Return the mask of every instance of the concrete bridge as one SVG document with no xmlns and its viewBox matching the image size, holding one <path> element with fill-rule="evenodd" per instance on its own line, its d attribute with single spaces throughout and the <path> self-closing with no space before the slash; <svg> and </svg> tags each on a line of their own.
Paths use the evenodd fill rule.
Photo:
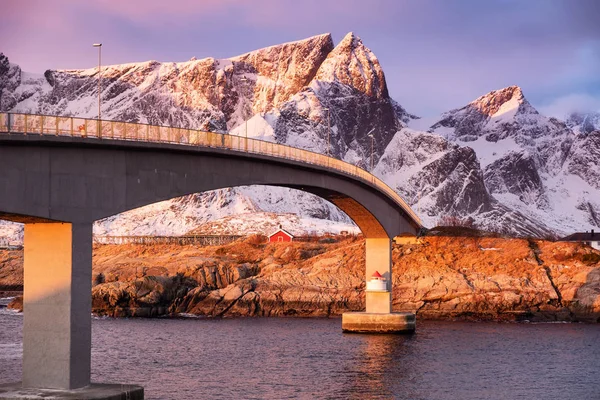
<svg viewBox="0 0 600 400">
<path fill-rule="evenodd" d="M 348 313 L 343 316 L 342 329 L 352 331 L 397 331 L 414 330 L 414 314 L 391 314 L 391 239 L 403 233 L 416 234 L 421 227 L 420 220 L 397 194 L 380 180 L 356 166 L 319 154 L 282 145 L 235 136 L 177 128 L 63 117 L 0 113 L 0 218 L 25 224 L 24 263 L 23 388 L 77 389 L 90 386 L 91 345 L 92 224 L 96 220 L 149 204 L 189 194 L 222 188 L 246 185 L 282 186 L 312 193 L 333 203 L 350 216 L 366 237 L 366 276 L 368 280 L 376 270 L 386 279 L 384 287 L 366 292 L 366 313 Z"/>
</svg>

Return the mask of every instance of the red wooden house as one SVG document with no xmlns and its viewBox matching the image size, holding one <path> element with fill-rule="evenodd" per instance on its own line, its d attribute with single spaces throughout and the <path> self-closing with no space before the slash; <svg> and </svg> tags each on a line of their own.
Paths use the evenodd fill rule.
<svg viewBox="0 0 600 400">
<path fill-rule="evenodd" d="M 268 242 L 292 242 L 293 240 L 293 235 L 281 228 L 281 225 L 278 230 L 269 235 L 268 236 Z"/>
</svg>

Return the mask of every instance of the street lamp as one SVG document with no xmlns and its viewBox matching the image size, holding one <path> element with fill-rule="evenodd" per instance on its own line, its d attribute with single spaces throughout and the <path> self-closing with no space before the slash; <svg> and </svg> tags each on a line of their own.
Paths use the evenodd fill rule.
<svg viewBox="0 0 600 400">
<path fill-rule="evenodd" d="M 367 136 L 371 138 L 371 146 L 370 169 L 371 174 L 373 170 L 373 164 L 374 146 L 374 135 L 371 133 L 376 129 L 374 128 L 367 133 Z"/>
<path fill-rule="evenodd" d="M 98 48 L 98 119 L 98 134 L 100 137 L 101 131 L 101 121 L 100 123 L 101 115 L 101 53 L 102 43 L 96 43 L 92 46 Z"/>
<path fill-rule="evenodd" d="M 330 152 L 330 136 L 331 132 L 330 117 L 330 109 L 328 108 L 323 108 L 323 110 L 326 110 L 328 118 L 327 117 L 328 125 L 328 129 L 327 134 L 328 132 L 327 139 L 327 156 L 330 157 L 331 157 Z"/>
</svg>

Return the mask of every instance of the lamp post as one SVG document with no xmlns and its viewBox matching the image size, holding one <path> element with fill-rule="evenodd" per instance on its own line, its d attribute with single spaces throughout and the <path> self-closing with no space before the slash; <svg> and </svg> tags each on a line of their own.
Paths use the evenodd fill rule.
<svg viewBox="0 0 600 400">
<path fill-rule="evenodd" d="M 371 148 L 370 167 L 370 171 L 372 174 L 373 168 L 373 164 L 374 146 L 374 135 L 371 133 L 376 129 L 374 128 L 367 133 L 367 136 L 371 138 Z"/>
<path fill-rule="evenodd" d="M 92 46 L 98 48 L 98 118 L 97 116 L 98 122 L 98 136 L 101 136 L 101 121 L 100 123 L 101 117 L 101 53 L 102 43 L 96 43 Z"/>
<path fill-rule="evenodd" d="M 330 109 L 328 108 L 324 108 L 322 109 L 327 111 L 328 130 L 327 133 L 328 133 L 327 138 L 327 156 L 330 157 L 331 157 L 330 152 L 330 136 L 331 132 L 330 117 Z"/>
</svg>

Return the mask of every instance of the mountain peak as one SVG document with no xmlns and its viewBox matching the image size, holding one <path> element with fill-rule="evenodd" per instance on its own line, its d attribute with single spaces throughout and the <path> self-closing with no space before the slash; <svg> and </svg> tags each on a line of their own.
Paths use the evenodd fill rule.
<svg viewBox="0 0 600 400">
<path fill-rule="evenodd" d="M 339 44 L 338 46 L 343 46 L 345 47 L 349 45 L 353 47 L 355 47 L 359 45 L 362 45 L 362 40 L 352 32 L 348 32 L 350 33 L 347 33 Z"/>
<path fill-rule="evenodd" d="M 498 90 L 493 91 L 478 98 L 469 104 L 483 114 L 489 117 L 496 116 L 507 112 L 511 110 L 516 110 L 524 104 L 529 105 L 523 94 L 522 89 L 518 86 L 514 85 Z"/>
<path fill-rule="evenodd" d="M 245 59 L 252 55 L 260 53 L 268 53 L 274 51 L 280 52 L 284 48 L 301 48 L 313 46 L 320 46 L 333 48 L 333 40 L 330 32 L 318 35 L 312 36 L 304 39 L 277 44 L 254 50 L 229 59 L 235 61 Z"/>
<path fill-rule="evenodd" d="M 370 97 L 377 98 L 388 97 L 387 87 L 383 71 L 377 58 L 371 50 L 364 45 L 361 39 L 352 32 L 349 32 L 335 48 L 331 52 L 321 66 L 314 80 L 325 82 L 334 82 L 353 87 L 366 94 Z"/>
<path fill-rule="evenodd" d="M 428 130 L 453 140 L 458 138 L 462 141 L 474 141 L 484 135 L 487 142 L 496 142 L 508 137 L 524 137 L 532 139 L 563 136 L 570 132 L 565 124 L 555 119 L 548 118 L 540 114 L 526 99 L 521 88 L 517 86 L 511 86 L 498 90 L 496 90 L 478 98 L 464 107 L 442 114 L 442 118 Z"/>
<path fill-rule="evenodd" d="M 261 84 L 253 89 L 252 98 L 252 112 L 255 113 L 259 110 L 263 112 L 280 106 L 287 101 L 296 93 L 310 84 L 320 67 L 334 48 L 334 44 L 330 34 L 326 33 L 301 40 L 268 47 L 254 51 L 229 59 L 235 66 L 235 72 L 247 79 L 254 80 L 253 76 L 257 75 L 261 77 Z"/>
</svg>

